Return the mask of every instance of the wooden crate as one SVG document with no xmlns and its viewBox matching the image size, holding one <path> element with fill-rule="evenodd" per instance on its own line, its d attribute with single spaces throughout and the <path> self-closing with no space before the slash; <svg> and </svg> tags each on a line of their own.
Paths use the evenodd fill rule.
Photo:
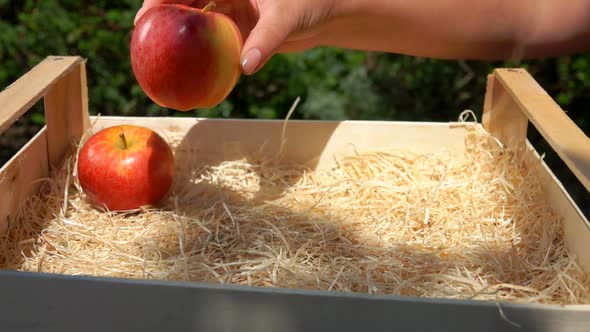
<svg viewBox="0 0 590 332">
<path fill-rule="evenodd" d="M 395 327 L 407 330 L 445 330 L 590 331 L 590 305 L 559 306 L 416 298 L 399 296 L 373 296 L 287 289 L 267 289 L 219 285 L 58 275 L 2 271 L 0 275 L 0 319 L 6 331 L 38 330 L 49 331 L 105 330 L 114 331 L 159 331 L 165 328 L 214 331 L 238 330 L 243 331 L 315 331 L 323 330 L 354 331 L 365 328 L 375 331 L 388 331 Z M 8 128 L 37 102 L 43 99 L 47 125 L 0 170 L 0 231 L 5 231 L 8 217 L 17 211 L 24 200 L 38 191 L 39 179 L 49 176 L 51 169 L 60 166 L 74 151 L 73 146 L 92 125 L 97 129 L 121 123 L 145 125 L 164 135 L 171 132 L 183 135 L 193 148 L 214 162 L 233 157 L 220 144 L 236 142 L 253 151 L 265 144 L 267 154 L 280 150 L 284 121 L 200 119 L 196 118 L 89 117 L 85 59 L 74 56 L 49 56 L 0 94 L 0 133 Z M 524 69 L 496 69 L 488 78 L 483 120 L 481 125 L 505 145 L 529 157 L 529 162 L 539 163 L 539 155 L 525 137 L 529 123 L 534 125 L 586 188 L 590 190 L 590 141 Z M 330 167 L 334 154 L 350 151 L 351 142 L 357 150 L 411 146 L 416 152 L 431 152 L 443 145 L 460 155 L 465 148 L 466 124 L 460 123 L 353 121 L 291 121 L 286 135 L 285 156 L 287 160 L 310 163 L 316 168 Z M 568 248 L 578 256 L 580 266 L 590 273 L 590 224 L 559 181 L 542 161 L 542 167 L 536 167 L 536 177 L 542 181 L 551 206 L 562 218 Z"/>
</svg>

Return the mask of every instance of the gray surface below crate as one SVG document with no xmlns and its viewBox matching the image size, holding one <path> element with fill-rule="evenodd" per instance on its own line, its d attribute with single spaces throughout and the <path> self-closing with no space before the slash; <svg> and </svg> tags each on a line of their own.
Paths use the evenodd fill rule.
<svg viewBox="0 0 590 332">
<path fill-rule="evenodd" d="M 587 306 L 565 309 L 559 306 L 434 299 L 281 289 L 273 289 L 215 284 L 172 282 L 69 276 L 49 274 L 3 271 L 0 275 L 0 331 L 31 331 L 58 332 L 80 331 L 141 332 L 156 331 L 241 331 L 254 332 L 279 331 L 283 332 L 306 331 L 456 331 L 590 331 L 590 312 Z"/>
</svg>

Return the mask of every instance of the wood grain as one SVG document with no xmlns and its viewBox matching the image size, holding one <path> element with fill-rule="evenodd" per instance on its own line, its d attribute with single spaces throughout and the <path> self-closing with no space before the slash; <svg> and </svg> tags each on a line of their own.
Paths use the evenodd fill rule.
<svg viewBox="0 0 590 332">
<path fill-rule="evenodd" d="M 30 196 L 37 192 L 42 179 L 47 177 L 52 166 L 58 166 L 68 152 L 72 152 L 72 143 L 78 141 L 85 130 L 89 127 L 88 100 L 86 81 L 85 61 L 79 56 L 67 57 L 49 56 L 0 93 L 0 133 L 8 128 L 37 102 L 44 97 L 45 104 L 46 126 L 0 169 L 0 231 L 5 231 L 8 226 L 9 216 L 15 213 Z"/>
<path fill-rule="evenodd" d="M 590 272 L 590 252 L 587 247 L 590 242 L 590 224 L 559 180 L 527 139 L 527 127 L 531 122 L 587 188 L 589 188 L 590 143 L 587 137 L 555 102 L 524 69 L 497 69 L 488 78 L 484 105 L 483 126 L 506 146 L 521 155 L 525 163 L 534 173 L 543 186 L 546 194 L 546 200 L 553 210 L 561 217 L 568 249 L 578 258 L 578 262 L 584 270 Z"/>
<path fill-rule="evenodd" d="M 47 93 L 44 99 L 47 130 L 48 154 L 50 167 L 59 167 L 62 163 L 64 159 L 72 154 L 77 143 L 90 125 L 89 119 L 85 64 L 81 63 L 74 68 L 52 86 Z"/>
<path fill-rule="evenodd" d="M 575 203 L 567 191 L 538 153 L 531 144 L 527 141 L 526 146 L 527 146 L 525 162 L 528 168 L 531 169 L 536 178 L 544 188 L 545 198 L 552 210 L 560 217 L 563 227 L 566 244 L 571 253 L 577 257 L 577 261 L 581 268 L 590 274 L 590 250 L 587 249 L 590 242 L 590 223 Z"/>
<path fill-rule="evenodd" d="M 180 138 L 179 153 L 196 153 L 202 159 L 214 163 L 242 157 L 259 152 L 269 156 L 280 155 L 282 161 L 304 164 L 314 169 L 328 168 L 334 165 L 334 156 L 370 150 L 387 149 L 404 149 L 410 147 L 417 153 L 432 153 L 444 147 L 458 162 L 464 160 L 466 126 L 472 124 L 420 122 L 370 121 L 322 121 L 290 120 L 287 124 L 283 141 L 283 120 L 221 119 L 177 118 L 157 117 L 159 118 L 103 116 L 96 121 L 93 131 L 120 124 L 131 124 L 149 127 L 167 139 Z"/>
<path fill-rule="evenodd" d="M 487 87 L 482 121 L 483 125 L 493 136 L 497 138 L 509 149 L 519 154 L 523 153 L 526 146 L 528 120 L 526 114 L 520 110 L 520 106 L 516 103 L 511 95 L 507 92 L 505 87 L 493 76 L 488 76 Z"/>
<path fill-rule="evenodd" d="M 9 216 L 14 214 L 25 200 L 37 191 L 41 183 L 40 179 L 47 178 L 48 174 L 47 149 L 46 131 L 43 129 L 35 136 L 6 164 L 0 170 L 0 232 L 5 232 L 8 225 Z"/>
<path fill-rule="evenodd" d="M 493 92 L 495 100 L 498 94 L 507 93 L 521 112 L 512 111 L 511 113 L 522 113 L 531 122 L 549 144 L 576 176 L 588 191 L 590 191 L 590 139 L 567 115 L 564 111 L 525 69 L 498 69 L 494 71 L 495 83 Z M 507 136 L 514 134 L 517 140 L 521 139 L 521 133 L 517 130 L 513 130 L 512 121 L 522 121 L 514 119 L 521 116 L 512 114 L 507 118 L 497 119 L 490 122 L 490 130 L 494 130 L 501 126 L 506 126 L 501 131 Z M 502 108 L 492 105 L 492 114 Z M 498 102 L 502 102 L 503 97 L 499 97 Z M 496 91 L 501 89 L 503 92 Z"/>
<path fill-rule="evenodd" d="M 54 83 L 73 70 L 77 69 L 79 64 L 84 62 L 83 58 L 75 56 L 69 57 L 49 56 L 0 93 L 0 134 L 6 130 L 47 93 Z"/>
</svg>

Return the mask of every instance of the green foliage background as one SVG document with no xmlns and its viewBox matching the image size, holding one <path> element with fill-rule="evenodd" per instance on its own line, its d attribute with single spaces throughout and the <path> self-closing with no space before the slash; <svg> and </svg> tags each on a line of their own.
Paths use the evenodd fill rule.
<svg viewBox="0 0 590 332">
<path fill-rule="evenodd" d="M 139 116 L 190 116 L 252 118 L 283 118 L 296 98 L 300 95 L 302 102 L 292 118 L 321 119 L 358 119 L 381 120 L 438 121 L 456 120 L 463 109 L 473 109 L 480 119 L 487 74 L 496 66 L 524 66 L 568 113 L 571 118 L 588 134 L 590 128 L 587 111 L 590 106 L 590 58 L 588 54 L 515 63 L 503 62 L 447 61 L 419 58 L 400 55 L 320 48 L 301 53 L 275 56 L 262 71 L 253 76 L 243 77 L 227 100 L 213 109 L 181 113 L 158 107 L 145 96 L 134 79 L 129 60 L 129 42 L 133 26 L 133 19 L 141 0 L 103 1 L 48 0 L 38 1 L 30 0 L 20 1 L 0 0 L 0 88 L 4 88 L 48 55 L 80 55 L 88 59 L 88 78 L 90 98 L 90 110 L 92 114 Z M 564 165 L 538 135 L 534 129 L 529 136 L 537 148 L 548 155 L 548 162 L 587 214 L 590 201 L 587 194 Z M 29 120 L 34 124 L 43 125 L 42 109 L 36 108 Z M 6 161 L 8 154 L 4 153 L 2 163 Z"/>
</svg>

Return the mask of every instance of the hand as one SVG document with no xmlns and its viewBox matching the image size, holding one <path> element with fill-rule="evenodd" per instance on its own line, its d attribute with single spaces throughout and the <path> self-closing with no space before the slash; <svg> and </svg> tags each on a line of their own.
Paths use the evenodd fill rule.
<svg viewBox="0 0 590 332">
<path fill-rule="evenodd" d="M 241 31 L 245 41 L 241 60 L 243 72 L 248 75 L 255 73 L 277 52 L 291 52 L 304 50 L 316 46 L 317 40 L 313 37 L 318 33 L 315 28 L 330 17 L 333 7 L 333 0 L 322 1 L 314 0 L 215 0 L 216 5 L 214 10 L 225 14 L 234 20 Z M 135 22 L 150 8 L 156 5 L 164 3 L 176 3 L 188 5 L 193 7 L 202 8 L 212 0 L 145 0 L 143 5 L 136 15 Z"/>
<path fill-rule="evenodd" d="M 304 50 L 317 46 L 330 46 L 350 49 L 367 50 L 446 59 L 496 60 L 533 58 L 562 55 L 588 51 L 590 47 L 590 0 L 570 0 L 566 1 L 550 0 L 525 0 L 521 1 L 503 0 L 483 0 L 467 2 L 460 0 L 415 1 L 373 0 L 215 0 L 218 11 L 226 14 L 236 22 L 245 39 L 242 55 L 242 69 L 245 74 L 256 73 L 276 52 L 291 52 Z M 182 3 L 202 8 L 212 0 L 145 0 L 143 8 L 138 12 L 137 18 L 150 7 L 162 3 Z"/>
</svg>

